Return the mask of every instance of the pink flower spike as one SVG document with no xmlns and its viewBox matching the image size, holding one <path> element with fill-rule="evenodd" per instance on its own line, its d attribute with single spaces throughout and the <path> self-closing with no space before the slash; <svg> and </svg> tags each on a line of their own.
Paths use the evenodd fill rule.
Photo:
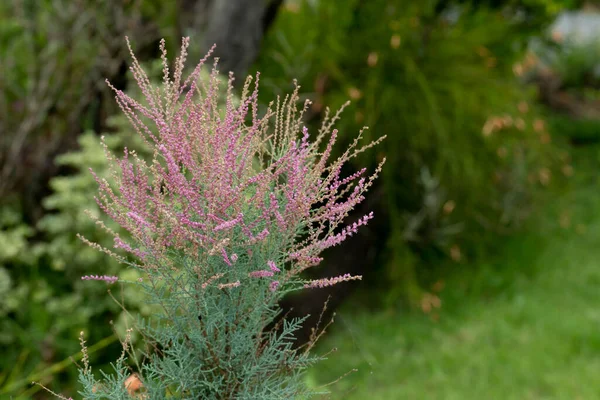
<svg viewBox="0 0 600 400">
<path fill-rule="evenodd" d="M 281 272 L 281 271 L 272 260 L 269 260 L 268 263 L 267 263 L 271 271 L 276 272 Z"/>
<path fill-rule="evenodd" d="M 95 275 L 88 275 L 80 277 L 83 280 L 93 280 L 104 281 L 110 284 L 117 282 L 119 278 L 116 276 L 109 276 L 105 275 L 101 276 Z"/>
<path fill-rule="evenodd" d="M 334 285 L 338 283 L 353 280 L 362 280 L 362 276 L 358 275 L 359 276 L 351 276 L 350 274 L 347 274 L 336 277 L 330 278 L 326 278 L 314 280 L 309 281 L 308 283 L 304 285 L 304 288 L 322 288 Z"/>
<path fill-rule="evenodd" d="M 272 292 L 276 291 L 279 286 L 279 281 L 272 281 L 269 286 L 269 287 Z"/>
<path fill-rule="evenodd" d="M 259 233 L 256 237 L 257 242 L 258 241 L 261 241 L 265 239 L 269 234 L 269 231 L 266 229 L 265 229 Z"/>
<path fill-rule="evenodd" d="M 264 270 L 260 270 L 258 271 L 254 271 L 249 273 L 249 277 L 255 278 L 259 278 L 270 277 L 274 275 L 275 274 L 271 271 Z"/>
<path fill-rule="evenodd" d="M 243 214 L 239 213 L 241 214 L 236 218 L 232 220 L 224 222 L 218 225 L 214 228 L 214 231 L 227 230 L 232 228 L 237 225 L 237 224 L 243 220 Z"/>
<path fill-rule="evenodd" d="M 224 261 L 228 266 L 232 266 L 232 264 L 225 250 L 226 249 L 221 249 L 221 253 Z"/>
</svg>

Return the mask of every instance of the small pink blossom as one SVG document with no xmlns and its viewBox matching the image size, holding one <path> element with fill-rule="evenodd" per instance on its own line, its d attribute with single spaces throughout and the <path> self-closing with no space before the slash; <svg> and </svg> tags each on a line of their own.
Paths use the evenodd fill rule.
<svg viewBox="0 0 600 400">
<path fill-rule="evenodd" d="M 144 218 L 140 217 L 137 213 L 133 212 L 129 212 L 128 215 L 128 216 L 136 222 L 142 225 L 149 227 L 150 225 Z"/>
<path fill-rule="evenodd" d="M 111 153 L 105 145 L 111 182 L 94 175 L 100 190 L 96 200 L 101 210 L 128 233 L 129 244 L 116 237 L 114 245 L 142 258 L 140 267 L 152 272 L 165 265 L 162 260 L 172 254 L 180 254 L 193 260 L 205 260 L 204 255 L 214 256 L 222 270 L 198 267 L 199 280 L 206 282 L 226 269 L 238 275 L 249 271 L 238 255 L 243 254 L 243 261 L 262 262 L 265 253 L 277 245 L 278 254 L 288 255 L 280 260 L 268 260 L 266 269 L 248 273 L 251 278 L 269 278 L 285 269 L 285 262 L 291 262 L 290 278 L 321 262 L 321 251 L 339 244 L 353 235 L 374 216 L 371 212 L 349 225 L 343 224 L 350 212 L 365 199 L 364 195 L 382 170 L 383 160 L 370 176 L 365 169 L 343 176 L 344 165 L 358 154 L 379 143 L 383 137 L 365 145 L 359 145 L 362 134 L 343 152 L 333 152 L 339 133 L 332 127 L 339 114 L 328 116 L 313 137 L 305 126 L 298 88 L 282 101 L 262 113 L 258 97 L 258 75 L 237 100 L 232 93 L 233 76 L 228 83 L 225 107 L 220 107 L 218 99 L 222 88 L 216 66 L 207 82 L 199 78 L 205 57 L 186 79 L 181 77 L 189 43 L 185 39 L 180 57 L 175 61 L 179 72 L 161 88 L 155 87 L 134 56 L 131 70 L 145 100 L 136 100 L 112 86 L 118 104 L 135 130 L 153 150 L 152 160 L 140 159 L 126 148 L 121 157 Z M 361 277 L 344 276 L 307 282 L 305 287 L 321 287 Z M 83 277 L 114 283 L 117 277 Z M 236 287 L 239 281 L 218 286 Z M 271 290 L 278 287 L 279 281 L 270 283 Z M 168 264 L 176 271 L 181 266 Z"/>
<path fill-rule="evenodd" d="M 273 271 L 264 270 L 260 270 L 258 271 L 254 271 L 249 273 L 248 276 L 254 278 L 259 278 L 270 277 L 274 275 Z"/>
<path fill-rule="evenodd" d="M 262 241 L 263 240 L 269 235 L 269 231 L 266 229 L 265 229 L 259 233 L 256 237 L 255 239 L 258 241 Z"/>
<path fill-rule="evenodd" d="M 232 263 L 229 258 L 225 249 L 221 249 L 221 253 L 224 261 L 228 266 L 232 266 Z"/>
<path fill-rule="evenodd" d="M 272 272 L 281 272 L 281 271 L 272 260 L 269 260 L 267 264 Z"/>
<path fill-rule="evenodd" d="M 218 231 L 230 229 L 237 225 L 238 224 L 243 220 L 243 214 L 240 213 L 238 217 L 229 221 L 224 222 L 218 225 L 214 228 L 214 231 Z"/>
</svg>

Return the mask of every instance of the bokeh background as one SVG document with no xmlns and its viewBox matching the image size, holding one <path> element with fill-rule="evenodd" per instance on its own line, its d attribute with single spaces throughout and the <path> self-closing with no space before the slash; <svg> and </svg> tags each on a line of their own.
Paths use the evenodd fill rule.
<svg viewBox="0 0 600 400">
<path fill-rule="evenodd" d="M 600 399 L 600 57 L 600 4 L 582 0 L 264 0 L 1 0 L 0 5 L 0 399 L 50 399 L 32 380 L 77 399 L 78 332 L 85 331 L 93 364 L 105 368 L 121 353 L 117 335 L 131 323 L 128 313 L 148 315 L 149 308 L 131 287 L 84 283 L 79 277 L 89 274 L 115 274 L 126 280 L 132 272 L 76 239 L 78 233 L 111 247 L 112 243 L 85 215 L 99 212 L 93 199 L 97 187 L 87 168 L 102 172 L 106 166 L 98 137 L 104 134 L 111 149 L 140 146 L 125 118 L 120 115 L 104 79 L 136 96 L 127 68 L 129 56 L 124 37 L 128 35 L 139 59 L 160 80 L 158 41 L 165 37 L 170 54 L 175 54 L 182 36 L 192 38 L 191 65 L 215 42 L 222 72 L 232 71 L 240 78 L 260 70 L 263 105 L 292 89 L 297 78 L 302 97 L 313 100 L 305 122 L 314 132 L 329 107 L 334 111 L 350 99 L 339 123 L 342 150 L 365 124 L 368 139 L 388 135 L 384 143 L 359 157 L 351 168 L 374 167 L 383 156 L 389 161 L 360 212 L 375 211 L 375 220 L 357 236 L 325 254 L 325 263 L 310 274 L 317 277 L 349 272 L 365 275 L 363 282 L 337 285 L 332 290 L 312 291 L 286 300 L 283 306 L 293 313 L 314 315 L 298 342 L 308 335 L 328 298 L 326 319 L 336 316 L 317 350 L 323 353 L 338 349 L 305 377 L 310 386 L 328 385 L 334 399 Z"/>
</svg>

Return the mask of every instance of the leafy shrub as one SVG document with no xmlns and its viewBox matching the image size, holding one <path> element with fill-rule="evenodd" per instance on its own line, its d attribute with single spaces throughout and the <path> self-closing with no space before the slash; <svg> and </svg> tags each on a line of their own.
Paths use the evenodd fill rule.
<svg viewBox="0 0 600 400">
<path fill-rule="evenodd" d="M 49 182 L 54 192 L 44 200 L 44 206 L 48 212 L 39 222 L 35 230 L 21 223 L 21 214 L 14 211 L 12 220 L 5 216 L 2 235 L 3 252 L 0 262 L 8 277 L 3 287 L 8 291 L 3 293 L 7 300 L 2 306 L 2 336 L 0 340 L 0 350 L 4 356 L 2 362 L 8 368 L 15 360 L 26 357 L 26 361 L 21 370 L 11 376 L 21 378 L 44 365 L 48 365 L 77 353 L 78 347 L 72 341 L 82 329 L 89 333 L 90 339 L 97 343 L 113 334 L 112 329 L 125 333 L 128 320 L 115 301 L 106 295 L 106 288 L 86 285 L 79 277 L 100 270 L 117 273 L 119 269 L 118 263 L 106 256 L 82 245 L 76 234 L 82 233 L 107 246 L 112 243 L 106 235 L 97 234 L 97 226 L 89 219 L 88 212 L 99 214 L 97 206 L 90 195 L 97 185 L 87 169 L 91 166 L 104 177 L 107 169 L 103 148 L 99 145 L 97 135 L 90 131 L 79 137 L 80 150 L 57 157 L 57 163 L 74 171 L 72 175 L 55 177 Z M 148 307 L 126 286 L 113 294 L 119 299 L 126 296 L 128 308 L 148 314 Z M 109 134 L 106 141 L 112 149 L 123 148 L 124 135 Z M 21 389 L 24 385 L 14 385 L 16 381 L 8 381 L 4 385 L 9 394 Z M 34 232 L 45 237 L 44 241 L 32 243 L 30 239 Z M 61 371 L 42 373 L 43 383 Z M 126 279 L 136 279 L 135 272 L 131 271 L 121 275 Z M 116 323 L 112 327 L 106 322 L 112 318 Z M 113 127 L 123 122 L 115 119 Z M 93 358 L 99 362 L 107 357 Z M 12 209 L 6 207 L 5 213 Z M 23 384 L 30 384 L 30 379 Z"/>
<path fill-rule="evenodd" d="M 439 2 L 405 2 L 380 0 L 367 2 L 354 1 L 296 2 L 281 14 L 267 41 L 263 57 L 257 68 L 274 78 L 267 82 L 269 88 L 279 88 L 292 73 L 305 82 L 315 82 L 302 95 L 313 99 L 312 115 L 322 114 L 324 102 L 338 107 L 349 96 L 354 102 L 346 111 L 352 118 L 346 118 L 340 125 L 344 132 L 357 131 L 363 123 L 372 127 L 368 132 L 388 135 L 386 146 L 391 167 L 386 169 L 381 182 L 385 195 L 380 205 L 389 217 L 389 224 L 379 230 L 378 265 L 387 265 L 388 277 L 401 292 L 418 298 L 425 270 L 415 271 L 416 263 L 407 254 L 412 253 L 429 265 L 436 264 L 444 255 L 457 262 L 497 247 L 497 234 L 519 227 L 533 209 L 537 192 L 552 180 L 556 155 L 545 127 L 536 130 L 539 116 L 533 101 L 535 93 L 525 89 L 513 75 L 512 66 L 524 49 L 523 36 L 514 17 L 482 8 L 474 9 L 464 6 L 438 9 Z M 426 169 L 437 182 L 435 191 L 429 193 L 420 178 Z M 366 155 L 359 161 L 373 166 L 378 156 Z"/>
<path fill-rule="evenodd" d="M 71 209 L 81 199 L 69 198 L 71 204 L 57 204 L 66 213 L 63 218 L 52 215 L 39 230 L 37 224 L 45 213 L 42 200 L 49 193 L 48 181 L 60 171 L 54 160 L 57 155 L 76 147 L 78 135 L 86 129 L 104 129 L 104 115 L 112 113 L 103 100 L 108 93 L 100 83 L 102 77 L 118 77 L 127 48 L 113 39 L 128 31 L 143 44 L 155 39 L 155 28 L 142 23 L 143 19 L 152 15 L 148 1 L 142 6 L 137 2 L 83 0 L 79 1 L 52 0 L 28 1 L 8 0 L 0 2 L 0 144 L 0 267 L 8 276 L 4 287 L 6 300 L 2 306 L 0 345 L 0 397 L 11 396 L 21 392 L 32 381 L 26 377 L 36 376 L 43 381 L 66 370 L 62 361 L 78 351 L 68 338 L 74 327 L 100 321 L 105 325 L 109 316 L 117 312 L 117 305 L 109 306 L 109 301 L 85 304 L 82 294 L 84 289 L 88 295 L 95 290 L 77 286 L 82 283 L 73 279 L 79 266 L 102 260 L 69 247 L 73 240 L 67 234 L 72 227 Z M 61 250 L 61 259 L 51 260 L 58 252 L 43 243 L 47 234 Z M 98 340 L 111 333 L 109 329 L 91 330 Z M 35 388 L 21 393 L 24 398 L 32 396 Z M 52 372 L 43 371 L 48 364 L 55 366 Z"/>
<path fill-rule="evenodd" d="M 78 346 L 72 341 L 82 329 L 87 332 L 89 340 L 110 346 L 114 330 L 123 334 L 130 322 L 118 303 L 106 295 L 106 287 L 85 285 L 79 277 L 102 270 L 111 274 L 117 274 L 120 268 L 117 262 L 104 254 L 82 245 L 76 234 L 81 234 L 105 246 L 112 246 L 112 239 L 98 228 L 88 215 L 99 215 L 100 211 L 93 197 L 97 185 L 88 168 L 93 168 L 99 176 L 107 177 L 108 169 L 103 147 L 94 132 L 88 131 L 78 137 L 79 149 L 57 157 L 55 162 L 61 168 L 71 172 L 67 175 L 53 177 L 49 183 L 52 193 L 42 200 L 45 214 L 33 228 L 22 222 L 22 212 L 12 207 L 4 207 L 0 219 L 0 265 L 10 278 L 4 284 L 7 301 L 3 303 L 1 324 L 0 350 L 4 356 L 2 361 L 5 371 L 19 359 L 23 359 L 23 365 L 12 370 L 11 379 L 3 382 L 3 393 L 18 393 L 32 381 L 24 377 L 39 372 L 37 380 L 45 382 L 68 371 L 68 363 L 52 373 L 47 367 L 78 352 Z M 147 152 L 145 144 L 132 132 L 127 120 L 123 115 L 109 119 L 108 128 L 111 132 L 104 135 L 106 144 L 112 151 L 121 151 L 126 145 L 143 153 Z M 114 293 L 115 298 L 131 311 L 147 315 L 151 310 L 132 289 L 126 286 Z M 112 352 L 105 349 L 104 353 L 91 355 L 98 364 L 111 360 Z M 125 271 L 120 274 L 123 279 L 137 279 L 135 271 Z M 73 373 L 70 379 L 64 381 L 73 383 L 77 378 Z M 129 92 L 134 96 L 136 92 L 133 87 Z M 108 324 L 108 320 L 114 320 L 114 324 Z"/>
<path fill-rule="evenodd" d="M 515 68 L 524 80 L 534 82 L 539 86 L 540 101 L 548 107 L 549 121 L 553 131 L 568 138 L 575 144 L 583 144 L 599 141 L 600 113 L 600 42 L 592 36 L 588 38 L 578 38 L 576 34 L 567 32 L 563 33 L 559 30 L 554 30 L 548 38 L 542 36 L 532 40 L 528 56 L 521 62 L 516 64 Z"/>
<path fill-rule="evenodd" d="M 109 258 L 82 247 L 75 235 L 78 231 L 104 244 L 107 238 L 99 233 L 83 212 L 88 208 L 94 209 L 95 204 L 90 196 L 95 183 L 88 173 L 88 160 L 101 174 L 103 150 L 93 138 L 91 131 L 120 130 L 124 124 L 118 119 L 106 122 L 115 109 L 102 79 L 108 77 L 120 88 L 126 87 L 124 67 L 127 49 L 120 37 L 127 32 L 141 49 L 164 35 L 173 35 L 176 2 L 91 0 L 74 1 L 58 0 L 8 0 L 0 2 L 0 164 L 0 273 L 3 278 L 0 313 L 0 397 L 18 395 L 29 399 L 39 388 L 27 388 L 33 378 L 42 381 L 67 382 L 68 357 L 75 354 L 79 348 L 69 339 L 83 328 L 94 342 L 105 347 L 96 346 L 95 361 L 112 360 L 111 351 L 106 349 L 112 339 L 112 328 L 124 332 L 125 320 L 118 304 L 106 296 L 105 288 L 85 286 L 78 277 L 101 269 L 116 271 L 117 265 Z M 118 298 L 127 293 L 129 308 L 147 313 L 148 308 L 125 288 L 122 293 L 113 293 Z M 117 149 L 130 141 L 121 134 L 107 136 L 107 143 Z M 129 270 L 122 278 L 133 279 L 136 274 Z M 58 155 L 76 149 L 79 143 L 80 149 L 55 160 Z M 107 323 L 113 319 L 115 323 L 112 327 Z"/>
<path fill-rule="evenodd" d="M 123 338 L 123 353 L 113 366 L 115 375 L 104 373 L 101 381 L 92 373 L 85 351 L 80 377 L 85 399 L 130 398 L 132 379 L 136 381 L 136 392 L 147 398 L 217 398 L 264 399 L 305 398 L 313 394 L 300 379 L 304 370 L 320 358 L 309 355 L 317 336 L 302 350 L 293 350 L 294 333 L 305 319 L 287 319 L 279 315 L 278 301 L 288 292 L 325 287 L 362 277 L 346 275 L 318 280 L 301 280 L 299 273 L 320 263 L 320 252 L 341 243 L 374 217 L 371 212 L 349 225 L 343 224 L 350 211 L 364 200 L 364 195 L 382 168 L 382 161 L 370 177 L 364 169 L 347 177 L 342 174 L 343 165 L 380 140 L 359 147 L 360 134 L 341 156 L 330 161 L 338 130 L 331 130 L 336 117 L 326 119 L 311 142 L 308 130 L 301 125 L 305 108 L 298 109 L 296 91 L 262 115 L 258 115 L 258 76 L 252 92 L 248 78 L 239 103 L 232 96 L 232 78 L 223 91 L 215 68 L 208 83 L 198 78 L 204 61 L 184 80 L 183 67 L 189 40 L 185 38 L 171 78 L 163 43 L 164 84 L 160 87 L 153 86 L 135 58 L 131 70 L 145 98 L 144 105 L 115 88 L 117 101 L 134 128 L 152 150 L 148 161 L 126 147 L 120 159 L 106 147 L 110 179 L 94 175 L 99 186 L 98 205 L 111 219 L 129 233 L 128 237 L 111 229 L 97 217 L 95 222 L 115 239 L 111 248 L 83 239 L 93 247 L 132 267 L 141 277 L 128 282 L 140 288 L 151 303 L 162 309 L 149 319 L 140 319 L 135 326 L 147 345 L 140 361 L 131 350 L 131 329 Z M 83 279 L 116 282 L 117 276 L 95 275 Z M 228 93 L 224 110 L 217 108 L 219 93 Z M 136 259 L 131 261 L 113 251 L 123 251 Z M 135 364 L 136 374 L 132 376 L 127 357 Z"/>
<path fill-rule="evenodd" d="M 19 200 L 27 202 L 28 219 L 35 219 L 40 211 L 35 204 L 43 193 L 45 182 L 56 172 L 51 160 L 60 152 L 73 147 L 77 135 L 85 128 L 103 128 L 99 116 L 108 111 L 104 107 L 103 98 L 107 93 L 99 83 L 103 77 L 117 77 L 126 55 L 126 48 L 112 39 L 129 32 L 141 41 L 153 40 L 154 34 L 142 22 L 144 10 L 135 2 L 93 1 L 88 0 L 77 2 L 59 0 L 21 1 L 9 0 L 0 4 L 0 17 L 3 22 L 0 32 L 0 74 L 4 77 L 0 82 L 0 133 L 0 193 L 3 197 L 12 192 L 20 194 Z"/>
<path fill-rule="evenodd" d="M 523 65 L 525 74 L 536 75 L 547 73 L 554 73 L 559 79 L 560 89 L 582 89 L 587 87 L 600 88 L 600 40 L 594 40 L 583 42 L 579 42 L 565 38 L 556 37 L 552 40 L 539 39 L 533 42 L 531 57 L 535 57 L 535 61 Z"/>
</svg>

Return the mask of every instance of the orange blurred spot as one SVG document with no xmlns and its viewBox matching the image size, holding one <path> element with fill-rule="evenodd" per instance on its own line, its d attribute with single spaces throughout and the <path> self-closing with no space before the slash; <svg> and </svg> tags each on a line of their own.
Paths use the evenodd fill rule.
<svg viewBox="0 0 600 400">
<path fill-rule="evenodd" d="M 445 285 L 445 283 L 443 280 L 439 280 L 433 284 L 432 289 L 435 292 L 440 292 L 444 289 Z"/>
<path fill-rule="evenodd" d="M 357 111 L 355 114 L 355 121 L 358 123 L 362 123 L 364 120 L 364 113 L 360 111 Z"/>
<path fill-rule="evenodd" d="M 443 212 L 446 214 L 450 214 L 455 208 L 455 202 L 451 200 L 448 200 L 443 206 Z"/>
<path fill-rule="evenodd" d="M 535 66 L 538 62 L 538 58 L 534 53 L 530 52 L 528 52 L 525 58 L 524 65 L 527 70 L 528 70 Z"/>
<path fill-rule="evenodd" d="M 497 59 L 494 57 L 490 57 L 486 59 L 485 64 L 487 68 L 494 68 L 497 64 Z"/>
<path fill-rule="evenodd" d="M 551 179 L 551 174 L 550 170 L 546 168 L 542 168 L 539 172 L 538 174 L 540 183 L 545 186 L 549 184 Z"/>
<path fill-rule="evenodd" d="M 289 12 L 293 13 L 297 13 L 300 11 L 300 7 L 299 4 L 292 2 L 286 2 L 284 6 L 284 9 Z"/>
<path fill-rule="evenodd" d="M 478 55 L 482 57 L 486 57 L 490 55 L 490 50 L 483 46 L 481 46 L 477 48 L 477 51 Z"/>
<path fill-rule="evenodd" d="M 547 144 L 551 142 L 551 137 L 549 133 L 545 132 L 540 135 L 540 142 L 543 144 Z"/>
<path fill-rule="evenodd" d="M 512 117 L 508 115 L 504 115 L 502 118 L 502 123 L 504 127 L 510 127 L 513 125 L 513 121 Z"/>
<path fill-rule="evenodd" d="M 558 43 L 561 43 L 564 39 L 564 37 L 562 33 L 558 31 L 553 31 L 551 34 L 551 36 L 552 40 Z"/>
<path fill-rule="evenodd" d="M 137 374 L 132 374 L 125 380 L 124 385 L 129 395 L 132 396 L 136 394 L 142 387 L 143 389 L 143 384 L 142 382 L 139 378 Z"/>
<path fill-rule="evenodd" d="M 497 153 L 498 157 L 503 159 L 504 158 L 507 156 L 508 152 L 506 148 L 502 146 L 497 149 Z"/>
<path fill-rule="evenodd" d="M 518 104 L 518 108 L 519 112 L 523 113 L 524 114 L 528 112 L 529 110 L 529 106 L 527 102 L 523 101 Z"/>
<path fill-rule="evenodd" d="M 541 119 L 536 119 L 533 124 L 534 130 L 537 132 L 541 132 L 545 130 L 545 121 Z"/>
<path fill-rule="evenodd" d="M 348 89 L 348 94 L 351 99 L 355 100 L 359 99 L 362 95 L 361 91 L 358 89 L 354 87 L 350 87 L 352 88 Z"/>
<path fill-rule="evenodd" d="M 519 63 L 513 65 L 513 73 L 517 76 L 522 76 L 524 72 L 524 70 L 523 66 Z"/>
<path fill-rule="evenodd" d="M 574 172 L 574 170 L 572 166 L 568 164 L 567 164 L 563 166 L 562 169 L 563 174 L 568 177 L 572 176 Z"/>
<path fill-rule="evenodd" d="M 421 308 L 424 313 L 429 313 L 434 309 L 439 309 L 441 306 L 441 300 L 438 296 L 428 293 L 424 293 L 421 299 Z"/>
<path fill-rule="evenodd" d="M 367 64 L 371 67 L 373 67 L 377 65 L 378 59 L 378 53 L 376 52 L 370 52 L 367 59 Z"/>
<path fill-rule="evenodd" d="M 450 256 L 453 261 L 458 262 L 462 259 L 462 254 L 459 246 L 455 244 L 455 245 L 452 246 L 450 250 Z"/>
</svg>

